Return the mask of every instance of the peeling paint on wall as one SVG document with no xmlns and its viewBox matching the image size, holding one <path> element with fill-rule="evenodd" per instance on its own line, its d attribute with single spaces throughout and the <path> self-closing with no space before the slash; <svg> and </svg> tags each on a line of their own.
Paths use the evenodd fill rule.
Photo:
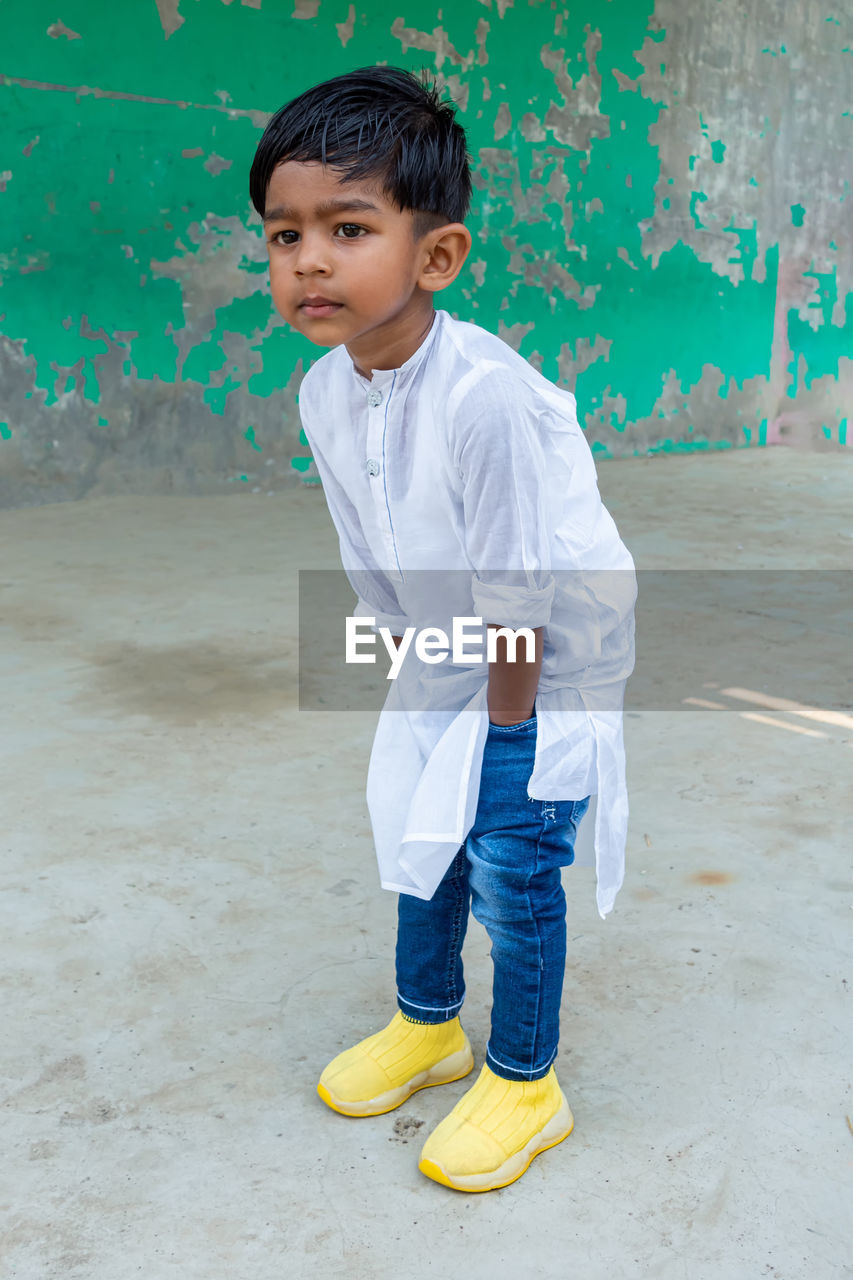
<svg viewBox="0 0 853 1280">
<path fill-rule="evenodd" d="M 0 505 L 52 501 L 93 492 L 272 490 L 315 479 L 295 408 L 299 382 L 321 350 L 287 328 L 271 307 L 261 229 L 247 198 L 247 173 L 260 132 L 272 110 L 313 82 L 371 62 L 430 68 L 458 105 L 474 160 L 473 247 L 462 274 L 437 304 L 498 334 L 551 379 L 574 390 L 587 439 L 601 457 L 795 442 L 828 448 L 846 445 L 851 398 L 853 244 L 843 230 L 849 220 L 853 50 L 850 18 L 810 0 L 792 8 L 778 0 L 685 5 L 672 0 L 613 0 L 569 6 L 550 0 L 484 0 L 461 6 L 371 4 L 368 14 L 347 0 L 154 0 L 120 22 L 106 23 L 92 0 L 65 0 L 60 14 L 43 0 L 5 4 L 0 171 Z"/>
</svg>

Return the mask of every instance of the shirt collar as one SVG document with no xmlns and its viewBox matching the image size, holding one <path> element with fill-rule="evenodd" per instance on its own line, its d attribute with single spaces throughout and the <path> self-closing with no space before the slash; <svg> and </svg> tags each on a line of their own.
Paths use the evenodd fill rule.
<svg viewBox="0 0 853 1280">
<path fill-rule="evenodd" d="M 389 387 L 396 377 L 398 387 L 406 383 L 422 362 L 435 340 L 444 312 L 437 308 L 429 332 L 415 352 L 401 365 L 396 369 L 372 370 L 372 380 L 368 379 L 358 372 L 353 362 L 347 353 L 355 380 L 364 391 Z"/>
</svg>

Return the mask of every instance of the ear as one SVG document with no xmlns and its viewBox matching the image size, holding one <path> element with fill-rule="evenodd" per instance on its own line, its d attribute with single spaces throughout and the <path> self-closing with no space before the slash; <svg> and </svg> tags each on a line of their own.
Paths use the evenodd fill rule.
<svg viewBox="0 0 853 1280">
<path fill-rule="evenodd" d="M 417 283 L 424 290 L 436 292 L 449 286 L 458 275 L 470 251 L 472 243 L 471 234 L 463 223 L 451 223 L 435 229 L 425 236 L 420 251 L 423 256 L 423 265 Z"/>
</svg>

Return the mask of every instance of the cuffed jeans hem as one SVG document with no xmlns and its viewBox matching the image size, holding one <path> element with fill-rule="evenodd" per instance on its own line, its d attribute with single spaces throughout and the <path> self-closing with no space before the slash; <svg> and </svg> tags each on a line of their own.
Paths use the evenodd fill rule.
<svg viewBox="0 0 853 1280">
<path fill-rule="evenodd" d="M 507 1066 L 499 1062 L 492 1056 L 489 1046 L 486 1048 L 486 1064 L 495 1075 L 508 1080 L 529 1082 L 544 1078 L 548 1073 L 556 1058 L 558 1050 L 555 1050 L 546 1067 L 528 1070 L 521 1070 Z"/>
<path fill-rule="evenodd" d="M 397 992 L 398 1007 L 407 1020 L 423 1024 L 439 1024 L 453 1019 L 459 1012 L 464 1001 L 464 996 L 452 1005 L 437 1008 L 415 1004 L 407 1000 Z"/>
</svg>

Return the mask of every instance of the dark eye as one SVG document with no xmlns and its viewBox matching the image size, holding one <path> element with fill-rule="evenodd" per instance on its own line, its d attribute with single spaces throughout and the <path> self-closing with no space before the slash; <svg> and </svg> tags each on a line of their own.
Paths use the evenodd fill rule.
<svg viewBox="0 0 853 1280">
<path fill-rule="evenodd" d="M 356 224 L 341 224 L 340 229 L 354 231 L 359 233 L 365 229 Z M 360 238 L 358 234 L 354 236 L 347 235 L 343 238 L 351 239 L 356 238 Z"/>
<path fill-rule="evenodd" d="M 279 237 L 290 235 L 295 235 L 296 233 L 292 231 L 281 231 L 274 234 L 272 238 L 272 243 L 281 243 Z M 284 243 L 289 245 L 293 241 L 285 241 Z"/>
</svg>

